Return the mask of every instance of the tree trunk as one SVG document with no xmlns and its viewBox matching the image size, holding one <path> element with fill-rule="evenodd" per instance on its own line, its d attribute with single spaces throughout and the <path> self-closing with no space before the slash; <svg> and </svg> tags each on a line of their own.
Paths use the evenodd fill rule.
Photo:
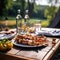
<svg viewBox="0 0 60 60">
<path fill-rule="evenodd" d="M 29 2 L 29 0 L 28 0 L 28 4 L 29 16 L 32 17 L 33 17 L 34 10 L 33 12 L 34 9 L 34 6 L 35 0 L 32 1 L 34 2 Z"/>
<path fill-rule="evenodd" d="M 22 11 L 21 9 L 22 13 L 22 17 L 24 17 L 25 7 L 25 0 L 21 0 L 22 9 L 21 7 Z"/>
</svg>

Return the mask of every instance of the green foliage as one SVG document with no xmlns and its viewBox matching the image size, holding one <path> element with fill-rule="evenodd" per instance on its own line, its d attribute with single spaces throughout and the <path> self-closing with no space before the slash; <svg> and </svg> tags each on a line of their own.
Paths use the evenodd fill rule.
<svg viewBox="0 0 60 60">
<path fill-rule="evenodd" d="M 52 20 L 55 16 L 55 15 L 58 10 L 58 8 L 54 6 L 51 6 L 46 8 L 44 13 L 45 17 L 47 17 L 48 20 Z"/>
<path fill-rule="evenodd" d="M 60 2 L 58 1 L 60 0 L 48 0 L 48 3 L 52 3 L 54 1 L 56 3 Z"/>
<path fill-rule="evenodd" d="M 16 16 L 17 14 L 17 10 L 20 9 L 21 10 L 21 14 L 24 15 L 24 14 L 26 7 L 27 4 L 26 4 L 25 0 L 17 0 L 13 2 L 13 6 L 12 7 L 9 11 L 9 14 L 8 15 L 12 16 Z"/>
<path fill-rule="evenodd" d="M 8 13 L 8 9 L 10 9 L 13 4 L 13 0 L 0 0 L 0 18 L 2 18 L 2 16 L 6 16 Z"/>
<path fill-rule="evenodd" d="M 50 23 L 49 20 L 46 20 L 41 22 L 42 27 L 48 27 Z"/>
<path fill-rule="evenodd" d="M 35 3 L 34 6 L 34 12 L 37 13 L 37 7 Z"/>
<path fill-rule="evenodd" d="M 8 11 L 9 7 L 10 9 L 13 4 L 13 0 L 4 0 L 6 10 L 7 9 Z"/>
</svg>

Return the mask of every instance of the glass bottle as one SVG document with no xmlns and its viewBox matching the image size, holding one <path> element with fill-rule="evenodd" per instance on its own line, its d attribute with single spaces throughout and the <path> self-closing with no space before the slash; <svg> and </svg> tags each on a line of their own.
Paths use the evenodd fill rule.
<svg viewBox="0 0 60 60">
<path fill-rule="evenodd" d="M 16 31 L 17 33 L 21 33 L 21 32 L 22 28 L 21 30 L 22 24 L 22 17 L 20 13 L 21 12 L 19 8 L 18 13 L 16 17 Z"/>
<path fill-rule="evenodd" d="M 28 10 L 26 10 L 25 13 L 24 22 L 24 26 L 23 26 L 26 33 L 28 33 L 28 29 L 30 25 L 29 19 Z"/>
<path fill-rule="evenodd" d="M 25 25 L 28 25 L 28 27 L 30 23 L 29 20 L 28 10 L 26 10 L 25 13 L 24 21 Z"/>
<path fill-rule="evenodd" d="M 8 31 L 8 17 L 5 17 L 5 31 Z"/>
</svg>

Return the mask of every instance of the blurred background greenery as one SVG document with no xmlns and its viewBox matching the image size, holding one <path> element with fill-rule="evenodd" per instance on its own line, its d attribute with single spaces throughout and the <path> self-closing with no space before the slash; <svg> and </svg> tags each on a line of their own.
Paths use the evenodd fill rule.
<svg viewBox="0 0 60 60">
<path fill-rule="evenodd" d="M 16 18 L 15 18 L 17 14 L 17 10 L 20 9 L 21 10 L 21 14 L 23 18 L 23 22 L 24 21 L 25 11 L 27 8 L 29 10 L 30 22 L 33 23 L 37 20 L 40 20 L 42 25 L 42 27 L 46 27 L 49 26 L 49 25 L 51 21 L 55 16 L 58 10 L 59 10 L 59 6 L 56 5 L 59 1 L 57 0 L 47 0 L 47 3 L 51 5 L 45 5 L 37 4 L 36 1 L 39 2 L 38 0 L 0 0 L 0 25 L 4 26 L 5 22 L 5 18 L 7 15 L 8 19 L 8 26 L 11 27 L 15 27 L 16 25 Z M 56 1 L 53 3 L 51 2 Z M 55 4 L 55 5 L 54 5 L 54 4 Z"/>
</svg>

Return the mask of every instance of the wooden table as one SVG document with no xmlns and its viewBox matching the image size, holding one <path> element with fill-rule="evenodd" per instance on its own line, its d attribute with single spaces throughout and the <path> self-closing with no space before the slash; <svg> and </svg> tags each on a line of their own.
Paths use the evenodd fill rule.
<svg viewBox="0 0 60 60">
<path fill-rule="evenodd" d="M 49 42 L 50 41 L 47 47 L 43 47 L 35 48 L 31 49 L 33 48 L 26 48 L 18 47 L 14 46 L 10 51 L 4 52 L 0 52 L 0 60 L 50 60 L 53 55 L 56 51 L 57 49 L 60 45 L 60 40 L 58 39 L 56 39 L 56 43 L 53 47 L 52 40 L 53 39 L 48 37 Z"/>
</svg>

